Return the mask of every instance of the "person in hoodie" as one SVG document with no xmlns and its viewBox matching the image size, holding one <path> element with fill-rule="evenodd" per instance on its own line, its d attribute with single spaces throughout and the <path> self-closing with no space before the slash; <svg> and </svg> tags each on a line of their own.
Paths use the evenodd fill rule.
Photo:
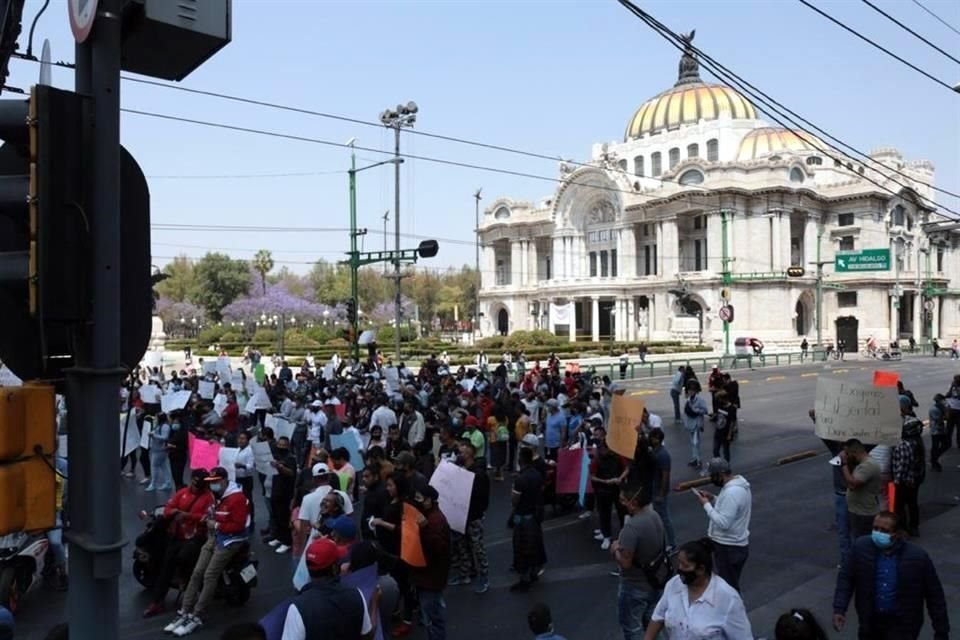
<svg viewBox="0 0 960 640">
<path fill-rule="evenodd" d="M 707 470 L 714 485 L 722 489 L 716 497 L 706 492 L 696 491 L 697 497 L 707 514 L 709 521 L 707 534 L 714 544 L 714 566 L 717 574 L 736 590 L 740 592 L 740 577 L 749 554 L 749 529 L 752 506 L 752 496 L 749 483 L 741 476 L 732 474 L 729 462 L 722 458 L 714 458 L 708 465 Z"/>
<path fill-rule="evenodd" d="M 241 488 L 234 482 L 229 481 L 228 471 L 222 467 L 215 467 L 205 479 L 215 499 L 206 520 L 209 533 L 207 541 L 202 548 L 183 598 L 182 605 L 175 619 L 163 630 L 181 638 L 203 627 L 202 617 L 214 596 L 220 575 L 248 538 L 249 503 Z"/>
<path fill-rule="evenodd" d="M 697 380 L 690 380 L 685 387 L 687 398 L 683 408 L 683 425 L 689 436 L 691 448 L 691 459 L 687 465 L 699 469 L 701 465 L 701 443 L 704 424 L 704 417 L 709 411 L 706 403 L 700 394 L 701 386 Z"/>
</svg>

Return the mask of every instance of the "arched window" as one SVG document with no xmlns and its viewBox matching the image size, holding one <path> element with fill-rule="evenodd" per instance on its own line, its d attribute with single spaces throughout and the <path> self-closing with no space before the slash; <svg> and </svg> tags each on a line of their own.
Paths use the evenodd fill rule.
<svg viewBox="0 0 960 640">
<path fill-rule="evenodd" d="M 906 216 L 906 226 L 908 231 L 912 230 L 914 225 L 914 220 L 913 216 L 908 213 Z"/>
<path fill-rule="evenodd" d="M 622 159 L 617 162 L 618 167 L 621 171 L 626 172 L 628 167 L 628 164 L 626 159 Z"/>
<path fill-rule="evenodd" d="M 662 171 L 661 162 L 661 152 L 656 152 L 651 155 L 651 175 L 655 177 L 661 175 Z"/>
<path fill-rule="evenodd" d="M 905 222 L 905 208 L 901 205 L 897 205 L 893 211 L 892 218 L 894 226 L 903 226 Z"/>
<path fill-rule="evenodd" d="M 669 150 L 669 169 L 673 169 L 680 161 L 680 152 L 679 148 L 673 148 Z"/>
<path fill-rule="evenodd" d="M 796 183 L 803 183 L 805 179 L 805 175 L 802 169 L 795 167 L 790 171 L 790 181 Z"/>
<path fill-rule="evenodd" d="M 819 166 L 823 164 L 822 158 L 818 156 L 811 156 L 806 159 L 806 164 L 809 166 Z"/>
<path fill-rule="evenodd" d="M 712 162 L 714 161 L 718 161 L 719 157 L 719 144 L 717 139 L 712 139 L 707 141 L 707 160 Z"/>
<path fill-rule="evenodd" d="M 634 174 L 637 176 L 642 177 L 645 175 L 644 170 L 644 156 L 636 156 L 634 159 Z"/>
<path fill-rule="evenodd" d="M 693 185 L 702 184 L 704 181 L 704 175 L 699 171 L 694 169 L 690 169 L 681 174 L 678 182 L 682 185 Z"/>
<path fill-rule="evenodd" d="M 510 216 L 510 210 L 506 207 L 499 207 L 495 212 L 494 217 L 498 220 L 508 219 Z"/>
<path fill-rule="evenodd" d="M 695 143 L 687 146 L 687 158 L 699 158 L 699 145 Z"/>
</svg>

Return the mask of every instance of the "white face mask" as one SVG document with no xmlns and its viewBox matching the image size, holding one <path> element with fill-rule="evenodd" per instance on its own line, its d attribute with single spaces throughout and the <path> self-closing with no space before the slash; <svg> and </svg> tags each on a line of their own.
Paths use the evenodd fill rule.
<svg viewBox="0 0 960 640">
<path fill-rule="evenodd" d="M 466 408 L 469 406 L 469 402 L 465 400 L 461 400 L 460 403 L 461 408 Z"/>
</svg>

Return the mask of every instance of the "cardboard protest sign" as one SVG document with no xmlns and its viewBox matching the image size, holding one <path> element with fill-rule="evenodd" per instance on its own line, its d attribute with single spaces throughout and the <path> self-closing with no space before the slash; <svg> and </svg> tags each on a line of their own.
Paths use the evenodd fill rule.
<svg viewBox="0 0 960 640">
<path fill-rule="evenodd" d="M 400 556 L 402 560 L 412 567 L 426 567 L 426 560 L 422 548 L 420 537 L 420 529 L 417 523 L 420 512 L 412 505 L 404 502 L 401 526 L 401 549 Z"/>
<path fill-rule="evenodd" d="M 645 406 L 642 400 L 624 395 L 613 394 L 611 404 L 611 411 L 608 432 L 606 436 L 606 441 L 609 448 L 616 453 L 631 460 L 634 458 L 637 440 L 636 426 L 640 424 Z"/>
<path fill-rule="evenodd" d="M 161 408 L 162 412 L 167 413 L 178 410 L 183 410 L 191 398 L 192 392 L 188 390 L 185 391 L 180 391 L 164 395 L 160 399 Z"/>
<path fill-rule="evenodd" d="M 817 383 L 815 414 L 815 432 L 818 437 L 829 440 L 843 441 L 855 438 L 866 444 L 896 445 L 900 440 L 902 425 L 896 388 L 879 387 L 820 377 Z"/>
<path fill-rule="evenodd" d="M 217 372 L 217 363 L 214 361 L 208 361 L 203 361 L 202 368 L 202 376 L 215 375 Z"/>
<path fill-rule="evenodd" d="M 388 392 L 393 393 L 399 391 L 400 385 L 399 372 L 397 368 L 392 366 L 383 368 L 383 372 L 387 389 Z"/>
<path fill-rule="evenodd" d="M 230 358 L 227 356 L 221 356 L 217 358 L 216 367 L 216 371 L 222 383 L 231 379 L 231 369 Z"/>
<path fill-rule="evenodd" d="M 211 442 L 197 438 L 192 434 L 188 434 L 189 452 L 189 465 L 191 469 L 205 469 L 210 470 L 219 465 L 219 453 L 222 446 L 217 442 Z"/>
<path fill-rule="evenodd" d="M 225 408 L 227 404 L 227 398 L 225 394 L 220 393 L 215 396 L 213 404 L 213 408 L 216 413 L 222 417 Z"/>
<path fill-rule="evenodd" d="M 291 438 L 295 429 L 295 425 L 285 418 L 279 416 L 275 417 L 273 429 L 276 438 L 284 437 Z"/>
<path fill-rule="evenodd" d="M 226 469 L 228 473 L 229 481 L 234 482 L 236 481 L 236 464 L 239 451 L 239 448 L 231 447 L 222 447 L 219 451 L 217 465 Z"/>
<path fill-rule="evenodd" d="M 119 423 L 119 433 L 122 455 L 124 457 L 136 451 L 140 445 L 140 434 L 135 417 L 131 414 L 121 413 Z"/>
<path fill-rule="evenodd" d="M 891 371 L 875 370 L 873 378 L 873 385 L 877 387 L 896 387 L 899 380 L 899 374 Z"/>
<path fill-rule="evenodd" d="M 216 386 L 214 382 L 208 381 L 200 380 L 198 384 L 198 391 L 201 398 L 213 400 L 215 394 Z"/>
<path fill-rule="evenodd" d="M 254 457 L 254 461 L 257 472 L 267 476 L 277 475 L 277 470 L 270 464 L 274 459 L 269 443 L 256 439 L 250 444 Z"/>
<path fill-rule="evenodd" d="M 589 482 L 589 468 L 590 458 L 587 451 L 582 447 L 573 449 L 562 449 L 558 450 L 556 493 L 561 494 L 581 494 L 581 487 L 584 495 L 593 492 L 592 483 Z"/>
<path fill-rule="evenodd" d="M 348 451 L 350 456 L 350 463 L 358 473 L 364 466 L 364 462 L 359 450 L 359 443 L 352 433 L 344 433 L 342 434 L 330 435 L 330 442 L 333 450 L 342 447 Z"/>
<path fill-rule="evenodd" d="M 430 479 L 429 484 L 438 490 L 439 498 L 439 507 L 446 518 L 451 529 L 460 533 L 465 533 L 470 502 L 475 474 L 448 461 L 442 461 L 438 466 Z"/>
<path fill-rule="evenodd" d="M 146 404 L 155 404 L 160 402 L 160 391 L 159 387 L 153 384 L 147 384 L 140 387 L 139 391 L 141 400 Z"/>
</svg>

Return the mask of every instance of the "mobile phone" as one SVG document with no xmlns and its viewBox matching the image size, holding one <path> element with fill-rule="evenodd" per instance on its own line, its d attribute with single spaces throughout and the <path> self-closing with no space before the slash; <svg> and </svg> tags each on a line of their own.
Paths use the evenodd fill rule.
<svg viewBox="0 0 960 640">
<path fill-rule="evenodd" d="M 699 497 L 701 494 L 701 493 L 697 488 L 693 487 L 692 486 L 690 490 L 695 494 L 693 495 L 695 495 Z"/>
</svg>

